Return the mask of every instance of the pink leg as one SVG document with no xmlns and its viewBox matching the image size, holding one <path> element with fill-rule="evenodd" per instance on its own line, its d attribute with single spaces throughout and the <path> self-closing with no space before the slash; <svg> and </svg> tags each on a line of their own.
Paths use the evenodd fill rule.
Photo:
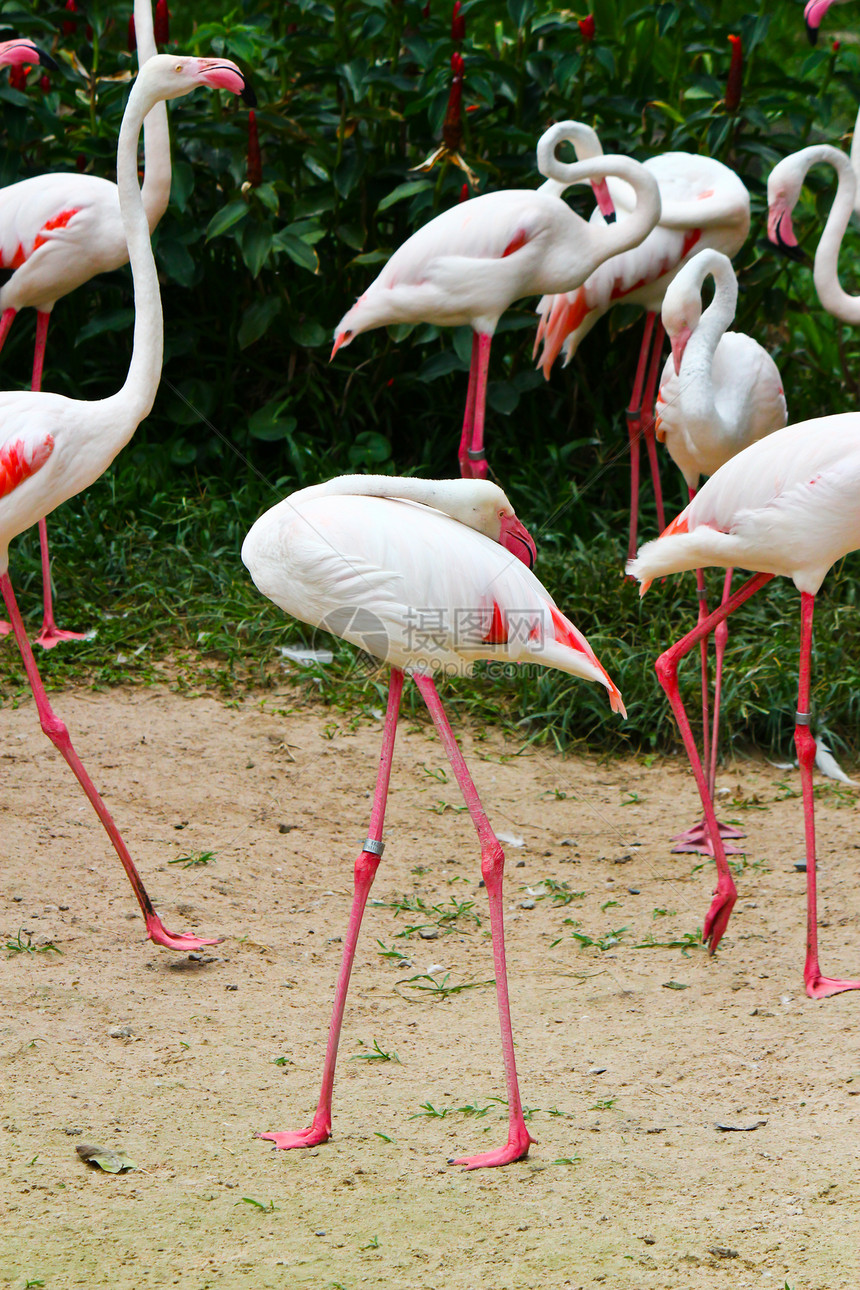
<svg viewBox="0 0 860 1290">
<path fill-rule="evenodd" d="M 0 316 L 0 351 L 2 349 L 17 313 L 17 310 L 13 308 L 6 308 Z M 8 634 L 12 629 L 10 622 L 0 620 L 0 637 Z"/>
<path fill-rule="evenodd" d="M 795 744 L 798 755 L 802 784 L 805 830 L 807 870 L 807 948 L 804 975 L 807 996 L 818 999 L 849 990 L 860 989 L 860 980 L 847 980 L 822 977 L 819 967 L 817 925 L 817 888 L 814 807 L 812 773 L 815 757 L 815 740 L 809 728 L 811 650 L 815 597 L 808 593 L 801 593 L 801 636 L 798 705 L 795 732 Z"/>
<path fill-rule="evenodd" d="M 414 679 L 426 703 L 449 758 L 480 840 L 482 855 L 481 867 L 489 902 L 495 973 L 509 1112 L 508 1140 L 503 1148 L 450 1162 L 463 1165 L 468 1169 L 503 1165 L 526 1157 L 532 1140 L 526 1128 L 517 1080 L 508 991 L 504 941 L 502 883 L 504 853 L 492 830 L 461 752 L 452 731 L 432 678 L 416 675 Z"/>
<path fill-rule="evenodd" d="M 39 529 L 43 583 L 43 626 L 35 642 L 46 649 L 52 648 L 63 640 L 83 640 L 86 634 L 57 629 L 55 623 L 52 604 L 52 591 L 46 519 L 42 518 L 39 522 Z M 36 339 L 31 387 L 35 391 L 41 390 L 42 378 L 50 313 L 42 311 L 37 311 Z"/>
<path fill-rule="evenodd" d="M 708 735 L 709 727 L 708 636 L 704 635 L 700 640 L 702 685 L 703 770 L 709 785 L 709 795 L 713 803 L 720 702 L 722 660 L 728 633 L 727 620 L 723 619 L 715 631 L 717 655 L 714 707 L 714 725 L 710 748 Z M 672 849 L 673 854 L 690 853 L 714 855 L 706 820 L 702 820 L 670 839 L 678 844 Z M 726 854 L 741 854 L 741 849 L 725 842 L 729 838 L 739 838 L 745 836 L 742 831 L 718 821 L 719 832 L 724 841 Z M 703 570 L 696 570 L 699 624 L 707 617 L 706 595 Z M 727 570 L 722 603 L 726 603 L 730 593 L 732 570 Z M 690 500 L 695 496 L 695 489 L 690 489 Z"/>
<path fill-rule="evenodd" d="M 643 395 L 643 386 L 656 316 L 655 312 L 647 311 L 644 329 L 630 403 L 626 411 L 626 415 L 631 457 L 631 480 L 630 527 L 628 549 L 628 558 L 632 559 L 636 555 L 637 543 L 640 446 L 641 426 L 641 411 Z"/>
<path fill-rule="evenodd" d="M 727 861 L 707 783 L 686 713 L 680 695 L 677 678 L 678 664 L 702 636 L 708 634 L 725 618 L 774 576 L 770 574 L 759 573 L 750 578 L 738 592 L 700 623 L 677 643 L 658 658 L 656 665 L 658 678 L 671 704 L 696 780 L 705 813 L 705 821 L 713 843 L 718 879 L 711 906 L 704 922 L 703 938 L 709 945 L 710 953 L 714 952 L 726 928 L 736 897 L 736 889 Z"/>
<path fill-rule="evenodd" d="M 486 403 L 486 393 L 492 336 L 481 332 L 478 336 L 478 362 L 474 416 L 471 445 L 467 453 L 470 472 L 470 477 L 485 479 L 488 473 L 488 469 L 484 445 L 484 434 Z"/>
<path fill-rule="evenodd" d="M 664 331 L 662 320 L 658 316 L 654 330 L 648 379 L 642 403 L 642 430 L 644 434 L 654 488 L 657 514 L 658 532 L 662 533 L 666 527 L 655 435 L 655 403 L 662 357 Z"/>
<path fill-rule="evenodd" d="M 154 909 L 123 840 L 116 826 L 73 747 L 66 726 L 52 711 L 37 668 L 14 595 L 9 576 L 7 572 L 0 577 L 0 587 L 16 640 L 34 696 L 41 725 L 44 732 L 59 750 L 72 770 L 107 832 L 130 881 L 145 918 L 148 937 L 156 943 L 167 948 L 182 950 L 195 950 L 205 946 L 219 943 L 218 939 L 203 939 L 187 934 L 173 934 L 166 930 Z"/>
<path fill-rule="evenodd" d="M 315 1146 L 328 1140 L 331 1135 L 332 1115 L 332 1096 L 338 1047 L 349 983 L 362 919 L 371 886 L 381 859 L 383 849 L 382 836 L 397 724 L 404 679 L 404 673 L 398 669 L 392 669 L 379 769 L 367 843 L 356 861 L 354 871 L 354 896 L 338 980 L 326 1051 L 320 1096 L 312 1124 L 306 1129 L 296 1132 L 267 1132 L 256 1136 L 274 1143 L 276 1148 L 284 1149 Z"/>
<path fill-rule="evenodd" d="M 468 456 L 468 450 L 471 444 L 474 423 L 476 390 L 478 375 L 479 356 L 478 333 L 473 333 L 469 381 L 460 443 L 458 453 L 461 478 L 471 478 L 471 471 Z"/>
</svg>

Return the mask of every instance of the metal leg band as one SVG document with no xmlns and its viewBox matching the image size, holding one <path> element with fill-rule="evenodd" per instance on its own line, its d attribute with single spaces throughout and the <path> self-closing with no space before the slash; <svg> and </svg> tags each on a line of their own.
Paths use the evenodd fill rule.
<svg viewBox="0 0 860 1290">
<path fill-rule="evenodd" d="M 809 713 L 796 712 L 795 719 L 795 723 L 799 726 L 809 726 L 811 722 L 811 717 Z"/>
<path fill-rule="evenodd" d="M 468 449 L 466 454 L 469 460 L 475 461 L 486 460 L 486 454 L 484 448 L 478 449 Z"/>
<path fill-rule="evenodd" d="M 384 850 L 384 843 L 381 841 L 367 838 L 362 845 L 362 851 L 382 857 Z"/>
</svg>

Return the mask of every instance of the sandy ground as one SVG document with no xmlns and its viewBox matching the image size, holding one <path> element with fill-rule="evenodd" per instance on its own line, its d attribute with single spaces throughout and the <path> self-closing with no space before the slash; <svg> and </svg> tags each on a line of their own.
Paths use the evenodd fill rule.
<svg viewBox="0 0 860 1290">
<path fill-rule="evenodd" d="M 694 787 L 681 758 L 638 763 L 555 756 L 464 733 L 463 744 L 495 827 L 524 841 L 509 848 L 506 908 L 513 1014 L 522 1092 L 536 1143 L 528 1160 L 500 1170 L 467 1173 L 445 1161 L 504 1141 L 505 1109 L 488 921 L 474 834 L 431 732 L 404 724 L 399 737 L 383 860 L 363 930 L 341 1046 L 333 1141 L 313 1151 L 276 1152 L 253 1133 L 308 1124 L 316 1101 L 332 991 L 350 902 L 352 862 L 365 829 L 378 753 L 379 727 L 352 731 L 332 712 L 296 704 L 291 692 L 229 704 L 157 690 L 63 693 L 55 699 L 133 852 L 168 927 L 224 935 L 223 945 L 194 959 L 149 945 L 131 891 L 87 803 L 26 705 L 0 710 L 1 941 L 42 950 L 1 953 L 0 1057 L 3 1067 L 0 1284 L 13 1287 L 303 1287 L 530 1290 L 534 1287 L 853 1289 L 860 1283 L 860 1187 L 857 1168 L 860 1071 L 857 993 L 814 1004 L 803 995 L 804 876 L 793 868 L 803 851 L 797 775 L 743 761 L 722 773 L 723 816 L 744 822 L 750 837 L 738 904 L 718 955 L 637 945 L 680 939 L 700 927 L 713 882 L 710 869 L 669 853 L 666 835 L 697 817 Z M 823 969 L 830 974 L 860 972 L 857 793 L 822 782 L 818 795 Z M 113 1176 L 82 1164 L 74 1149 L 84 1141 L 125 1149 L 137 1170 Z M 438 998 L 408 980 L 431 970 L 436 982 L 473 987 Z M 555 904 L 545 882 L 566 883 L 570 903 Z M 213 858 L 192 868 L 168 862 L 205 851 Z M 398 1060 L 362 1061 L 376 1046 Z M 756 1129 L 720 1132 L 717 1122 Z M 412 912 L 391 907 L 407 894 Z"/>
</svg>

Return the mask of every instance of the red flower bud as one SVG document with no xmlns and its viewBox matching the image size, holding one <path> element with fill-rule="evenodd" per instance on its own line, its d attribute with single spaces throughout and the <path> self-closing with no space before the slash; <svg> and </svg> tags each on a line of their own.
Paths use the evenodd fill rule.
<svg viewBox="0 0 860 1290">
<path fill-rule="evenodd" d="M 588 14 L 584 19 L 578 20 L 578 24 L 583 40 L 588 43 L 593 41 L 595 34 L 595 19 L 593 14 Z"/>
<path fill-rule="evenodd" d="M 86 168 L 87 164 L 87 157 L 83 154 L 78 154 L 76 158 L 76 168 L 79 172 L 83 172 Z"/>
<path fill-rule="evenodd" d="M 39 87 L 44 94 L 50 92 L 51 86 L 51 82 L 49 77 L 46 73 L 41 76 L 39 83 Z"/>
<path fill-rule="evenodd" d="M 725 105 L 726 111 L 732 113 L 736 112 L 740 104 L 742 87 L 743 63 L 742 41 L 740 36 L 730 34 L 728 38 L 732 45 L 731 61 L 727 80 L 725 96 Z"/>
<path fill-rule="evenodd" d="M 9 74 L 9 83 L 12 88 L 23 93 L 26 89 L 28 74 L 30 70 L 29 66 L 18 65 L 11 67 Z"/>
<path fill-rule="evenodd" d="M 464 16 L 461 11 L 461 0 L 455 0 L 453 8 L 451 24 L 451 38 L 453 42 L 458 43 L 465 39 L 466 31 L 466 21 Z"/>
<path fill-rule="evenodd" d="M 431 14 L 431 0 L 427 0 L 427 2 L 422 9 L 422 17 L 425 19 L 429 19 Z"/>
<path fill-rule="evenodd" d="M 156 44 L 160 46 L 169 43 L 170 38 L 169 31 L 169 21 L 170 15 L 167 3 L 167 0 L 157 0 L 154 19 L 154 33 Z"/>
<path fill-rule="evenodd" d="M 456 51 L 451 58 L 452 78 L 447 108 L 442 130 L 443 143 L 450 152 L 457 152 L 462 139 L 462 124 L 461 117 L 464 62 L 462 55 Z"/>
<path fill-rule="evenodd" d="M 248 116 L 247 178 L 247 182 L 253 187 L 262 185 L 262 162 L 256 118 L 254 110 L 250 108 Z"/>
<path fill-rule="evenodd" d="M 64 20 L 61 25 L 62 34 L 66 36 L 74 35 L 76 28 L 76 22 L 73 20 Z M 66 0 L 65 9 L 72 14 L 77 13 L 77 7 L 76 0 Z"/>
<path fill-rule="evenodd" d="M 462 185 L 459 198 L 459 203 L 462 203 L 470 199 L 470 193 L 469 184 L 465 181 Z"/>
<path fill-rule="evenodd" d="M 135 22 L 133 14 L 129 16 L 128 25 L 128 30 L 127 43 L 129 52 L 134 53 L 137 47 Z"/>
<path fill-rule="evenodd" d="M 840 40 L 834 39 L 832 43 L 832 51 L 834 54 L 837 53 L 841 46 Z"/>
</svg>

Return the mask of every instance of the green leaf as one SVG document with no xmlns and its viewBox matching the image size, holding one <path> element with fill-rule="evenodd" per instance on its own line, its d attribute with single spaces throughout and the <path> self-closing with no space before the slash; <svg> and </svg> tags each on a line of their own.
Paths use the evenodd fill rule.
<svg viewBox="0 0 860 1290">
<path fill-rule="evenodd" d="M 273 401 L 253 413 L 248 422 L 249 435 L 254 439 L 265 442 L 274 442 L 288 438 L 296 428 L 297 422 L 295 416 L 284 416 L 278 415 L 283 405 L 282 401 Z"/>
<path fill-rule="evenodd" d="M 206 231 L 205 240 L 208 241 L 224 233 L 247 216 L 249 208 L 245 200 L 236 200 L 221 208 L 210 220 Z"/>
<path fill-rule="evenodd" d="M 243 227 L 240 238 L 244 260 L 253 277 L 257 278 L 267 259 L 272 248 L 273 238 L 271 230 L 267 225 L 253 221 L 248 221 Z"/>
<path fill-rule="evenodd" d="M 289 329 L 290 336 L 296 343 L 305 348 L 314 348 L 325 344 L 329 341 L 330 333 L 317 322 L 312 320 L 308 320 L 292 325 Z"/>
<path fill-rule="evenodd" d="M 161 236 L 158 241 L 156 252 L 156 259 L 171 280 L 186 288 L 192 287 L 198 272 L 198 266 L 185 245 L 177 240 L 169 237 Z"/>
<path fill-rule="evenodd" d="M 238 331 L 238 340 L 240 349 L 246 349 L 262 337 L 268 330 L 280 312 L 282 303 L 279 296 L 269 296 L 254 302 L 244 313 Z"/>
<path fill-rule="evenodd" d="M 416 181 L 408 181 L 399 185 L 380 202 L 377 207 L 377 213 L 381 213 L 395 204 L 433 188 L 433 184 L 428 180 L 423 179 Z"/>
<path fill-rule="evenodd" d="M 176 207 L 180 212 L 184 212 L 194 189 L 194 169 L 187 161 L 180 159 L 173 162 L 171 178 L 170 204 Z"/>
<path fill-rule="evenodd" d="M 134 324 L 134 308 L 123 308 L 98 315 L 80 329 L 75 338 L 75 346 L 95 336 L 108 332 L 131 331 Z"/>
<path fill-rule="evenodd" d="M 273 241 L 274 249 L 283 251 L 299 266 L 315 274 L 319 273 L 319 261 L 315 250 L 302 239 L 282 230 L 275 234 Z"/>
</svg>

